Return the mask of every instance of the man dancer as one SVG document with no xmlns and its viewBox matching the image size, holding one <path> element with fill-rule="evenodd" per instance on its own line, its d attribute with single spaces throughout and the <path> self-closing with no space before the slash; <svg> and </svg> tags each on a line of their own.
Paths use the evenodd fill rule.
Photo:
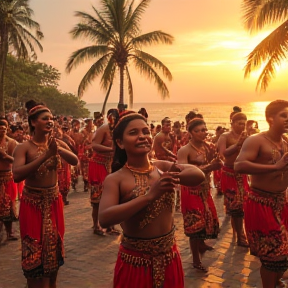
<svg viewBox="0 0 288 288">
<path fill-rule="evenodd" d="M 13 235 L 12 230 L 12 222 L 18 220 L 16 209 L 17 185 L 13 182 L 12 168 L 12 164 L 14 160 L 12 156 L 14 150 L 17 144 L 15 140 L 11 138 L 6 135 L 8 127 L 8 121 L 4 117 L 0 117 L 0 221 L 3 221 L 6 230 L 7 236 L 7 240 L 17 240 L 17 238 Z"/>
<path fill-rule="evenodd" d="M 244 113 L 238 112 L 232 116 L 231 123 L 231 131 L 224 133 L 219 137 L 218 144 L 218 150 L 221 157 L 224 161 L 224 166 L 222 167 L 221 182 L 221 189 L 224 194 L 224 202 L 226 209 L 226 213 L 231 216 L 231 223 L 233 230 L 233 234 L 234 236 L 236 231 L 237 242 L 237 246 L 248 247 L 248 245 L 244 231 L 243 224 L 244 211 L 243 210 L 243 202 L 249 187 L 247 177 L 247 175 L 242 175 L 234 171 L 234 163 L 238 155 L 242 145 L 247 136 L 245 130 L 247 118 Z"/>
<path fill-rule="evenodd" d="M 118 112 L 117 109 L 109 109 L 107 113 L 107 118 L 110 119 L 108 124 L 104 124 L 97 128 L 96 132 L 92 140 L 93 155 L 90 160 L 89 165 L 89 183 L 91 187 L 91 194 L 92 216 L 93 221 L 94 233 L 98 235 L 104 235 L 104 231 L 102 229 L 99 224 L 98 217 L 99 203 L 101 198 L 103 187 L 102 185 L 104 180 L 109 173 L 111 173 L 111 167 L 114 149 L 113 148 L 112 131 L 114 127 L 114 118 L 118 116 Z M 120 234 L 113 228 L 115 227 L 111 227 L 106 230 L 107 233 L 112 234 Z"/>
<path fill-rule="evenodd" d="M 244 206 L 245 216 L 245 226 L 250 248 L 251 254 L 259 257 L 261 261 L 262 265 L 260 269 L 260 273 L 262 280 L 263 288 L 274 288 L 280 281 L 280 279 L 288 267 L 288 206 L 286 193 L 288 184 L 288 144 L 283 137 L 283 133 L 288 133 L 288 101 L 281 100 L 277 100 L 270 103 L 266 108 L 265 115 L 269 126 L 269 130 L 249 137 L 245 141 L 238 157 L 235 162 L 235 170 L 239 173 L 251 174 L 251 187 L 246 201 Z"/>
<path fill-rule="evenodd" d="M 75 143 L 76 154 L 78 157 L 80 163 L 80 158 L 82 157 L 83 153 L 81 153 L 81 148 L 83 145 L 84 137 L 82 133 L 80 131 L 80 121 L 77 119 L 73 119 L 71 123 L 72 127 L 72 129 L 69 134 L 69 136 L 73 139 Z M 74 190 L 76 189 L 76 185 L 78 182 L 78 177 L 80 173 L 80 171 L 79 164 L 76 166 L 72 166 L 71 169 L 71 185 Z"/>
<path fill-rule="evenodd" d="M 88 192 L 89 183 L 88 178 L 89 161 L 92 156 L 93 152 L 92 145 L 92 140 L 94 132 L 93 129 L 93 120 L 90 118 L 84 119 L 85 125 L 84 129 L 80 132 L 82 133 L 84 138 L 83 143 L 83 153 L 81 159 L 79 157 L 81 169 L 81 173 L 83 178 L 84 186 L 84 192 Z"/>
<path fill-rule="evenodd" d="M 177 157 L 173 152 L 176 142 L 175 138 L 171 133 L 172 128 L 171 127 L 171 122 L 170 118 L 166 117 L 161 121 L 162 126 L 162 130 L 154 137 L 153 145 L 153 149 L 155 153 L 155 157 L 159 160 L 166 160 L 174 162 L 176 161 Z"/>
</svg>

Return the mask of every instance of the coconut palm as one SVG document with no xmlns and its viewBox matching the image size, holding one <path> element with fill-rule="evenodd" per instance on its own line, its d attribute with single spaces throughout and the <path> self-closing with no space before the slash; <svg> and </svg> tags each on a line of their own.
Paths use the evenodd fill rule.
<svg viewBox="0 0 288 288">
<path fill-rule="evenodd" d="M 66 70 L 68 73 L 82 63 L 88 60 L 95 61 L 84 76 L 79 85 L 78 92 L 78 96 L 81 97 L 87 87 L 97 76 L 101 76 L 100 84 L 102 89 L 107 92 L 105 101 L 107 101 L 111 87 L 116 76 L 120 76 L 120 90 L 118 107 L 122 110 L 124 102 L 124 80 L 127 80 L 129 97 L 129 103 L 132 107 L 133 101 L 133 88 L 129 70 L 129 64 L 132 63 L 138 72 L 154 82 L 163 98 L 169 96 L 169 92 L 167 86 L 158 74 L 159 69 L 168 80 L 172 80 L 172 76 L 168 68 L 159 60 L 150 54 L 141 50 L 143 46 L 161 43 L 167 44 L 171 44 L 174 40 L 172 36 L 161 31 L 155 31 L 143 34 L 140 34 L 140 23 L 141 17 L 151 0 L 141 0 L 134 10 L 134 0 L 101 0 L 101 10 L 97 10 L 92 6 L 95 15 L 93 16 L 83 12 L 76 12 L 74 16 L 79 17 L 80 22 L 70 31 L 74 40 L 80 37 L 91 40 L 92 45 L 78 50 L 72 53 L 67 63 Z"/>
<path fill-rule="evenodd" d="M 243 18 L 245 27 L 251 32 L 259 30 L 270 24 L 281 23 L 275 30 L 255 47 L 253 51 L 249 54 L 245 68 L 245 77 L 248 77 L 253 70 L 258 70 L 263 64 L 264 66 L 258 79 L 256 89 L 260 88 L 261 91 L 266 91 L 272 77 L 275 76 L 276 68 L 287 58 L 288 44 L 288 0 L 243 0 Z"/>
<path fill-rule="evenodd" d="M 36 45 L 42 52 L 42 47 L 39 41 L 43 36 L 39 24 L 32 19 L 33 10 L 29 6 L 29 0 L 1 0 L 0 3 L 0 114 L 5 114 L 4 101 L 4 75 L 6 67 L 6 60 L 8 53 L 12 53 L 15 57 L 26 59 L 36 59 L 36 54 L 35 49 Z"/>
</svg>

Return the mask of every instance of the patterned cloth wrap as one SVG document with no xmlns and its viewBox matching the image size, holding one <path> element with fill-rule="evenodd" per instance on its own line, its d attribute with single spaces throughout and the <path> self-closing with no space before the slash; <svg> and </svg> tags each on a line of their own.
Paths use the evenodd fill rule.
<svg viewBox="0 0 288 288">
<path fill-rule="evenodd" d="M 288 263 L 287 259 L 288 251 L 288 205 L 286 191 L 278 193 L 274 193 L 251 188 L 247 199 L 244 204 L 245 218 L 244 217 L 246 234 L 249 242 L 251 254 L 259 257 L 263 266 L 268 270 L 276 272 L 285 272 L 288 268 Z"/>
<path fill-rule="evenodd" d="M 130 238 L 130 237 L 123 235 L 115 268 L 114 279 L 114 288 L 132 288 L 136 287 L 143 288 L 184 288 L 184 277 L 180 255 L 175 242 L 175 226 L 171 232 L 166 235 L 157 238 L 149 239 Z"/>
<path fill-rule="evenodd" d="M 217 213 L 213 199 L 211 195 L 211 190 L 209 182 L 209 175 L 204 182 L 197 186 L 193 187 L 181 186 L 181 209 L 183 216 L 184 227 L 184 231 L 185 235 L 191 238 L 198 239 L 214 239 L 218 237 L 219 231 L 219 222 L 218 218 Z"/>
<path fill-rule="evenodd" d="M 0 171 L 0 221 L 9 222 L 13 221 L 17 221 L 18 219 L 16 212 L 15 205 L 13 205 L 13 201 L 15 204 L 18 188 L 17 190 L 17 185 L 13 180 L 13 176 L 12 171 Z"/>
<path fill-rule="evenodd" d="M 59 266 L 63 265 L 64 253 L 63 241 L 64 233 L 64 221 L 62 197 L 57 186 L 48 188 L 40 188 L 30 187 L 26 185 L 23 190 L 19 214 L 21 240 L 22 244 L 22 268 L 26 278 L 37 278 L 48 277 L 59 269 Z"/>
<path fill-rule="evenodd" d="M 88 181 L 91 187 L 91 197 L 90 195 L 91 203 L 92 205 L 100 202 L 101 197 L 103 190 L 103 183 L 107 175 L 111 173 L 111 167 L 112 161 L 113 159 L 111 154 L 94 152 L 89 162 L 89 166 Z"/>
<path fill-rule="evenodd" d="M 226 214 L 235 217 L 243 217 L 244 215 L 243 204 L 249 190 L 248 178 L 247 175 L 236 173 L 233 169 L 223 166 L 221 176 L 221 189 L 224 194 L 224 203 L 226 210 Z"/>
</svg>

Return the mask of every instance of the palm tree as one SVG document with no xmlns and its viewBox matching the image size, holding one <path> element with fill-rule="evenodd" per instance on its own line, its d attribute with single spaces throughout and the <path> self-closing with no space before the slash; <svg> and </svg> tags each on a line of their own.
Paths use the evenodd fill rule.
<svg viewBox="0 0 288 288">
<path fill-rule="evenodd" d="M 33 10 L 29 8 L 29 0 L 1 0 L 0 3 L 0 114 L 5 114 L 4 99 L 4 75 L 6 67 L 6 60 L 8 53 L 12 53 L 15 57 L 26 59 L 36 59 L 36 53 L 34 47 L 35 45 L 42 51 L 42 47 L 39 41 L 43 36 L 39 24 L 32 19 Z M 35 35 L 32 34 L 34 31 Z"/>
<path fill-rule="evenodd" d="M 261 92 L 266 90 L 271 80 L 271 78 L 275 76 L 276 68 L 280 65 L 283 60 L 287 59 L 288 43 L 288 0 L 243 0 L 243 18 L 246 29 L 252 32 L 260 30 L 267 25 L 280 22 L 282 24 L 278 27 L 269 35 L 255 47 L 253 51 L 249 54 L 245 68 L 245 77 L 248 77 L 253 70 L 258 70 L 263 64 L 264 66 L 258 79 L 256 89 L 260 88 Z"/>
<path fill-rule="evenodd" d="M 151 0 L 141 0 L 134 10 L 134 0 L 101 0 L 102 10 L 98 11 L 92 6 L 95 13 L 95 17 L 84 12 L 76 12 L 75 16 L 80 18 L 80 23 L 75 26 L 71 31 L 73 39 L 81 37 L 91 39 L 92 45 L 78 50 L 72 53 L 67 63 L 66 70 L 69 74 L 71 70 L 87 60 L 94 60 L 94 62 L 82 79 L 78 88 L 78 96 L 81 97 L 87 87 L 92 81 L 96 77 L 101 75 L 100 85 L 103 90 L 107 92 L 105 101 L 107 101 L 114 80 L 117 74 L 120 78 L 120 90 L 118 108 L 123 110 L 124 102 L 124 81 L 125 75 L 128 84 L 129 102 L 131 107 L 133 103 L 133 89 L 132 82 L 129 71 L 129 64 L 133 63 L 136 69 L 141 75 L 145 75 L 149 80 L 153 80 L 163 98 L 168 97 L 169 93 L 168 88 L 157 72 L 159 69 L 167 79 L 171 81 L 172 76 L 168 68 L 159 60 L 150 54 L 142 51 L 142 46 L 161 43 L 168 44 L 172 44 L 174 38 L 170 35 L 161 31 L 155 31 L 140 35 L 140 23 L 141 17 Z"/>
</svg>

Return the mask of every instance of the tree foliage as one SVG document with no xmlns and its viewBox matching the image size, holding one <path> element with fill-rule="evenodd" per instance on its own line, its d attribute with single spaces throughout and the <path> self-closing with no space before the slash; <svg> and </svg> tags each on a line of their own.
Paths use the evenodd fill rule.
<svg viewBox="0 0 288 288">
<path fill-rule="evenodd" d="M 24 105 L 25 102 L 31 99 L 45 103 L 52 111 L 56 115 L 72 115 L 76 117 L 88 117 L 90 113 L 84 106 L 86 103 L 73 94 L 62 92 L 58 90 L 58 82 L 61 76 L 58 70 L 50 65 L 44 63 L 28 61 L 29 60 L 19 60 L 10 54 L 7 58 L 7 67 L 4 80 L 5 94 L 4 93 L 6 110 L 15 110 Z"/>
<path fill-rule="evenodd" d="M 165 83 L 159 75 L 159 70 L 168 80 L 172 80 L 172 75 L 168 68 L 159 60 L 150 54 L 142 51 L 143 47 L 155 44 L 171 44 L 174 40 L 172 36 L 159 30 L 143 34 L 141 34 L 140 25 L 141 18 L 151 0 L 141 0 L 137 6 L 134 0 L 101 0 L 101 10 L 98 10 L 93 7 L 94 15 L 79 11 L 74 14 L 80 21 L 70 32 L 74 40 L 75 39 L 83 38 L 91 41 L 91 45 L 80 49 L 72 53 L 67 63 L 66 70 L 68 73 L 79 65 L 87 61 L 92 61 L 93 63 L 82 79 L 79 85 L 78 92 L 80 98 L 89 84 L 97 77 L 101 77 L 100 82 L 101 88 L 107 92 L 111 87 L 117 74 L 120 80 L 119 105 L 124 105 L 124 81 L 127 81 L 130 105 L 133 105 L 133 90 L 132 81 L 129 71 L 129 64 L 133 64 L 136 69 L 141 75 L 145 76 L 156 85 L 163 98 L 169 97 L 169 92 Z"/>
<path fill-rule="evenodd" d="M 257 31 L 262 29 L 267 25 L 278 23 L 281 24 L 274 31 L 258 44 L 248 56 L 245 68 L 245 77 L 249 77 L 249 76 L 253 70 L 258 70 L 264 63 L 264 66 L 258 79 L 256 89 L 260 88 L 260 90 L 265 91 L 272 79 L 276 74 L 277 65 L 279 67 L 283 61 L 287 60 L 288 44 L 288 0 L 243 0 L 243 19 L 245 28 L 251 32 Z"/>
<path fill-rule="evenodd" d="M 7 53 L 12 53 L 15 57 L 25 59 L 36 59 L 36 47 L 42 51 L 42 47 L 39 40 L 43 38 L 43 34 L 40 29 L 40 25 L 32 19 L 33 11 L 29 6 L 29 0 L 1 0 L 0 3 L 0 113 L 2 114 L 5 112 L 4 107 L 4 77 L 6 69 Z"/>
</svg>

